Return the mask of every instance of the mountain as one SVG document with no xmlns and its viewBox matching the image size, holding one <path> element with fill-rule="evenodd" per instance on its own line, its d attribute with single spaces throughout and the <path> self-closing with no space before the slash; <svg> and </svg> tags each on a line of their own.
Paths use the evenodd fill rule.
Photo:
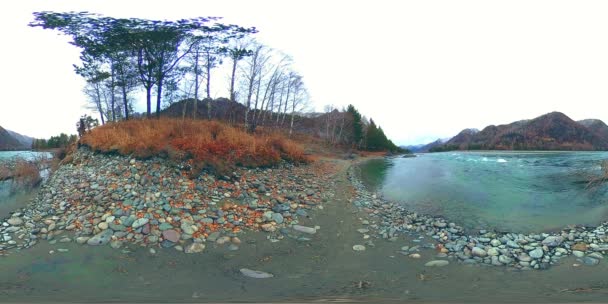
<svg viewBox="0 0 608 304">
<path fill-rule="evenodd" d="M 30 148 L 28 147 L 22 143 L 16 138 L 11 135 L 11 133 L 5 129 L 0 126 L 0 151 L 5 150 L 18 150 Z"/>
<path fill-rule="evenodd" d="M 27 147 L 31 147 L 33 142 L 34 138 L 20 134 L 16 132 L 10 130 L 6 130 L 12 137 L 16 139 L 23 145 Z"/>
<path fill-rule="evenodd" d="M 591 130 L 591 131 L 604 138 L 608 138 L 608 125 L 607 125 L 602 121 L 598 119 L 585 119 L 587 120 L 582 120 L 578 121 L 578 123 L 586 127 Z"/>
<path fill-rule="evenodd" d="M 474 136 L 480 132 L 478 129 L 464 129 L 459 133 L 448 141 L 447 143 L 453 145 L 459 145 L 468 143 L 472 140 Z"/>
<path fill-rule="evenodd" d="M 413 153 L 420 153 L 429 152 L 432 148 L 440 146 L 447 142 L 448 139 L 438 139 L 435 141 L 430 143 L 424 144 L 405 146 L 401 147 L 409 150 Z"/>
<path fill-rule="evenodd" d="M 433 149 L 433 151 L 460 150 L 608 150 L 608 126 L 598 120 L 586 120 L 578 123 L 561 112 L 552 112 L 530 120 L 523 120 L 504 125 L 491 125 L 478 132 L 468 129 L 462 131 L 444 145 Z"/>
<path fill-rule="evenodd" d="M 426 144 L 420 144 L 416 145 L 404 145 L 398 146 L 401 148 L 410 150 L 412 153 L 416 153 L 421 152 L 422 147 L 426 146 L 424 145 Z"/>
</svg>

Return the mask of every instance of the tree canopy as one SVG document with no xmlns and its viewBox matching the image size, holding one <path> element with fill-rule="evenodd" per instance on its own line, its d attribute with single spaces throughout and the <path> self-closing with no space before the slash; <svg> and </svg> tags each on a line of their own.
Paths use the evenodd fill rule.
<svg viewBox="0 0 608 304">
<path fill-rule="evenodd" d="M 74 65 L 76 72 L 92 85 L 103 81 L 110 92 L 109 96 L 112 120 L 116 119 L 116 103 L 114 90 L 120 88 L 123 95 L 123 109 L 125 118 L 129 118 L 128 91 L 127 87 L 137 81 L 144 87 L 146 94 L 147 116 L 152 114 L 152 89 L 156 87 L 156 115 L 160 115 L 163 87 L 167 78 L 185 56 L 191 52 L 194 47 L 204 43 L 207 49 L 216 52 L 227 49 L 227 45 L 230 39 L 238 39 L 258 31 L 253 27 L 247 28 L 236 25 L 219 23 L 220 17 L 201 17 L 171 21 L 165 20 L 153 20 L 134 18 L 113 18 L 85 12 L 70 12 L 62 13 L 45 11 L 34 13 L 35 20 L 29 26 L 55 30 L 72 37 L 71 43 L 81 49 L 81 66 Z M 97 94 L 97 104 L 102 103 L 102 94 Z"/>
</svg>

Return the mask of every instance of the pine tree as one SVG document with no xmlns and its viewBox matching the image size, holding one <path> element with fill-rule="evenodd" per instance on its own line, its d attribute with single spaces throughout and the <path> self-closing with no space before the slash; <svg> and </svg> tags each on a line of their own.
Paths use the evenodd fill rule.
<svg viewBox="0 0 608 304">
<path fill-rule="evenodd" d="M 362 143 L 363 139 L 363 126 L 362 119 L 361 115 L 355 107 L 352 104 L 348 106 L 347 111 L 352 117 L 353 121 L 352 128 L 353 139 L 352 142 L 353 146 L 358 147 L 360 147 Z"/>
</svg>

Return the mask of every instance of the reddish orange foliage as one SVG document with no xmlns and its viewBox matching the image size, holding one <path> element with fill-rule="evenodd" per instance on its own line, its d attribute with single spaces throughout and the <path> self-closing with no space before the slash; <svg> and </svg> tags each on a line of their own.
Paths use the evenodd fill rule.
<svg viewBox="0 0 608 304">
<path fill-rule="evenodd" d="M 96 128 L 82 137 L 81 143 L 101 152 L 115 152 L 125 155 L 132 155 L 139 158 L 146 158 L 154 156 L 162 156 L 180 160 L 192 160 L 197 164 L 201 164 L 220 171 L 224 171 L 236 165 L 252 167 L 275 165 L 282 160 L 298 163 L 311 161 L 304 155 L 303 149 L 294 142 L 277 133 L 249 134 L 235 127 L 215 121 L 169 119 L 165 118 L 160 120 L 152 119 L 131 120 L 108 124 Z"/>
</svg>

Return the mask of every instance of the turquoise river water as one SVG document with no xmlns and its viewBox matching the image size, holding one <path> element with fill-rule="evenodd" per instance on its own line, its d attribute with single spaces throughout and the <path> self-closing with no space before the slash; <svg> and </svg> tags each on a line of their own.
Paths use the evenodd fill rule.
<svg viewBox="0 0 608 304">
<path fill-rule="evenodd" d="M 599 176 L 602 160 L 608 159 L 608 153 L 604 152 L 446 152 L 442 153 L 421 154 L 414 158 L 375 159 L 362 165 L 362 177 L 366 184 L 376 189 L 387 199 L 401 202 L 414 211 L 443 216 L 470 229 L 493 228 L 502 231 L 522 232 L 555 230 L 570 224 L 596 224 L 608 218 L 608 185 L 590 186 L 589 181 Z"/>
</svg>

